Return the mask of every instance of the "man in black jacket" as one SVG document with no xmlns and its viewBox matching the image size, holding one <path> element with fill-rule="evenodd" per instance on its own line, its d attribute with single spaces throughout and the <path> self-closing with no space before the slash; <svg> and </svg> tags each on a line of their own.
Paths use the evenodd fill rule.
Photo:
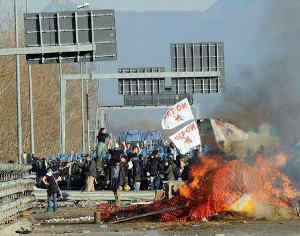
<svg viewBox="0 0 300 236">
<path fill-rule="evenodd" d="M 147 176 L 150 176 L 152 187 L 152 188 L 154 191 L 156 187 L 154 186 L 156 182 L 157 184 L 160 177 L 159 175 L 161 170 L 162 170 L 161 163 L 159 157 L 159 153 L 156 149 L 155 151 L 153 151 L 149 158 L 147 162 Z M 154 181 L 155 180 L 157 181 Z"/>
<path fill-rule="evenodd" d="M 85 191 L 88 192 L 94 192 L 95 190 L 94 183 L 96 175 L 96 165 L 94 161 L 88 156 L 87 155 L 84 165 L 84 171 L 83 169 L 85 176 L 86 180 L 85 185 Z"/>
<path fill-rule="evenodd" d="M 129 164 L 128 179 L 129 184 L 131 188 L 135 188 L 135 179 L 134 175 L 133 162 L 132 160 L 134 159 L 136 161 L 139 157 L 141 150 L 139 144 L 137 144 L 137 145 L 133 147 L 132 152 L 129 152 L 127 155 L 127 160 Z M 139 181 L 139 185 L 141 180 L 137 180 Z M 139 186 L 137 186 L 139 190 Z M 138 165 L 134 166 L 137 167 L 137 166 Z"/>
<path fill-rule="evenodd" d="M 136 191 L 140 191 L 140 187 L 142 179 L 142 162 L 139 158 L 139 157 L 136 156 L 132 158 L 131 161 L 133 165 L 132 172 L 133 176 L 133 180 L 134 190 Z"/>
<path fill-rule="evenodd" d="M 147 162 L 147 173 L 148 171 L 147 175 L 150 175 L 152 177 L 158 176 L 159 174 L 160 169 L 160 165 L 159 154 L 157 150 L 156 150 L 154 151 L 153 151 L 149 158 Z"/>
<path fill-rule="evenodd" d="M 56 178 L 53 173 L 51 169 L 49 169 L 46 174 L 42 179 L 43 183 L 47 186 L 47 194 L 48 206 L 47 211 L 49 212 L 51 211 L 56 212 L 58 207 L 57 204 L 57 196 L 59 192 L 59 188 L 57 182 L 61 181 L 61 177 L 59 176 Z"/>
</svg>

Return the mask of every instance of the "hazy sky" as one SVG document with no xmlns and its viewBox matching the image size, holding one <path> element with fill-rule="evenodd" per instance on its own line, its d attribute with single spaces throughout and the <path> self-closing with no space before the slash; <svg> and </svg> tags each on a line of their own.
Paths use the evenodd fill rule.
<svg viewBox="0 0 300 236">
<path fill-rule="evenodd" d="M 183 11 L 203 11 L 207 9 L 214 4 L 218 0 L 158 0 L 84 0 L 86 2 L 88 2 L 93 6 L 100 8 L 113 8 L 117 10 L 138 11 L 158 10 Z M 52 1 L 56 0 L 28 0 L 29 5 L 30 5 L 29 9 L 33 8 L 42 8 L 48 5 Z M 82 0 L 57 0 L 63 2 L 70 2 L 81 3 L 84 1 Z"/>
<path fill-rule="evenodd" d="M 113 62 L 109 61 L 95 64 L 93 71 L 100 73 L 114 73 L 120 67 L 166 66 L 166 71 L 170 71 L 170 43 L 179 42 L 223 41 L 225 45 L 226 87 L 229 82 L 242 87 L 245 82 L 239 72 L 242 65 L 256 65 L 271 51 L 280 47 L 270 48 L 270 42 L 260 36 L 265 30 L 261 31 L 262 23 L 265 16 L 265 3 L 274 1 L 272 0 L 156 0 L 87 0 L 90 4 L 92 9 L 111 8 L 118 10 L 116 14 L 118 60 Z M 149 116 L 149 109 L 133 113 L 132 111 L 110 112 L 108 116 L 111 124 L 119 124 L 127 128 L 137 128 L 137 116 L 140 124 L 151 123 L 146 119 L 150 118 L 159 127 L 161 117 L 164 110 L 150 111 L 152 116 Z M 100 102 L 105 105 L 121 105 L 123 97 L 117 94 L 118 89 L 117 81 L 107 80 L 101 82 Z M 200 108 L 201 115 L 206 117 L 210 115 L 223 96 L 211 94 L 204 96 L 200 95 L 195 98 L 195 102 Z M 45 11 L 56 1 L 64 1 L 65 5 L 58 10 L 67 10 L 63 7 L 73 7 L 74 2 L 82 4 L 82 0 L 29 0 L 29 11 Z M 151 12 L 127 12 L 123 10 L 139 11 L 152 10 Z M 170 10 L 167 12 L 154 12 L 154 10 L 161 11 Z"/>
</svg>

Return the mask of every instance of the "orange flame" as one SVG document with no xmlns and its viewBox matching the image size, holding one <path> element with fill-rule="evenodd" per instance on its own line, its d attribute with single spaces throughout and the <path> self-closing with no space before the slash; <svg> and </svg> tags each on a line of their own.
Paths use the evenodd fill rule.
<svg viewBox="0 0 300 236">
<path fill-rule="evenodd" d="M 180 194 L 175 201 L 185 201 L 185 205 L 189 207 L 189 213 L 182 219 L 187 220 L 198 220 L 205 217 L 209 217 L 219 212 L 225 211 L 230 206 L 245 194 L 249 194 L 259 200 L 268 204 L 286 207 L 290 206 L 288 202 L 296 197 L 296 189 L 292 187 L 291 182 L 288 177 L 278 170 L 286 164 L 287 156 L 283 154 L 279 154 L 273 157 L 265 157 L 261 155 L 257 156 L 255 163 L 253 167 L 238 160 L 227 162 L 223 161 L 220 156 L 211 156 L 203 157 L 201 163 L 192 167 L 190 173 L 190 180 L 180 188 Z M 176 214 L 165 213 L 162 217 L 163 220 L 176 220 Z"/>
<path fill-rule="evenodd" d="M 237 160 L 227 162 L 223 160 L 221 156 L 207 156 L 201 158 L 201 162 L 191 167 L 189 179 L 180 189 L 179 195 L 168 201 L 157 202 L 143 207 L 142 212 L 150 212 L 155 210 L 177 206 L 185 205 L 186 208 L 180 209 L 165 213 L 159 216 L 161 221 L 178 221 L 199 220 L 205 217 L 210 217 L 217 213 L 228 210 L 231 206 L 239 201 L 244 196 L 250 196 L 256 201 L 263 203 L 277 206 L 288 207 L 290 203 L 296 196 L 296 190 L 287 176 L 280 172 L 280 168 L 284 166 L 288 158 L 283 154 L 279 154 L 272 157 L 267 157 L 259 154 L 256 159 L 255 164 L 251 166 L 241 161 Z"/>
</svg>

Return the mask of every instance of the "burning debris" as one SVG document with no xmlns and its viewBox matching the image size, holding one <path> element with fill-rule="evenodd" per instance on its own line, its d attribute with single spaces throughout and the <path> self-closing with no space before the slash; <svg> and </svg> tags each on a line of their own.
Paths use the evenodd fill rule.
<svg viewBox="0 0 300 236">
<path fill-rule="evenodd" d="M 151 216 L 150 212 L 159 212 L 155 216 L 158 221 L 178 221 L 182 222 L 204 220 L 208 219 L 220 213 L 229 212 L 236 212 L 244 215 L 248 217 L 261 218 L 280 216 L 283 217 L 291 217 L 296 215 L 293 210 L 296 209 L 294 205 L 298 193 L 287 176 L 280 171 L 280 168 L 286 164 L 287 156 L 283 154 L 279 154 L 269 157 L 259 153 L 256 158 L 255 162 L 252 166 L 239 160 L 227 161 L 223 160 L 221 156 L 204 156 L 199 163 L 193 165 L 191 168 L 189 181 L 182 185 L 177 196 L 169 200 L 158 201 L 146 206 L 133 206 L 125 208 L 120 208 L 107 204 L 102 204 L 98 206 L 98 210 L 102 212 L 102 219 L 105 221 L 112 221 L 122 222 L 124 217 L 129 217 L 133 219 L 138 219 L 137 215 Z"/>
</svg>

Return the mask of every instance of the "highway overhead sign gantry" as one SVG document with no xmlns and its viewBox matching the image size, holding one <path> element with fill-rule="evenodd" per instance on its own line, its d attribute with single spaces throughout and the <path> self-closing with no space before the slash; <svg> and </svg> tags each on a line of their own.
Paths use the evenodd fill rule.
<svg viewBox="0 0 300 236">
<path fill-rule="evenodd" d="M 80 51 L 48 54 L 46 53 L 42 54 L 38 53 L 33 55 L 27 55 L 26 58 L 28 64 L 68 63 L 77 62 L 88 62 L 108 60 L 116 60 L 117 56 L 116 36 L 115 17 L 114 10 L 87 10 L 83 11 L 71 11 L 55 12 L 51 13 L 47 12 L 39 13 L 29 13 L 24 15 L 25 39 L 25 47 L 65 46 L 76 45 L 95 44 L 95 51 Z"/>
</svg>

